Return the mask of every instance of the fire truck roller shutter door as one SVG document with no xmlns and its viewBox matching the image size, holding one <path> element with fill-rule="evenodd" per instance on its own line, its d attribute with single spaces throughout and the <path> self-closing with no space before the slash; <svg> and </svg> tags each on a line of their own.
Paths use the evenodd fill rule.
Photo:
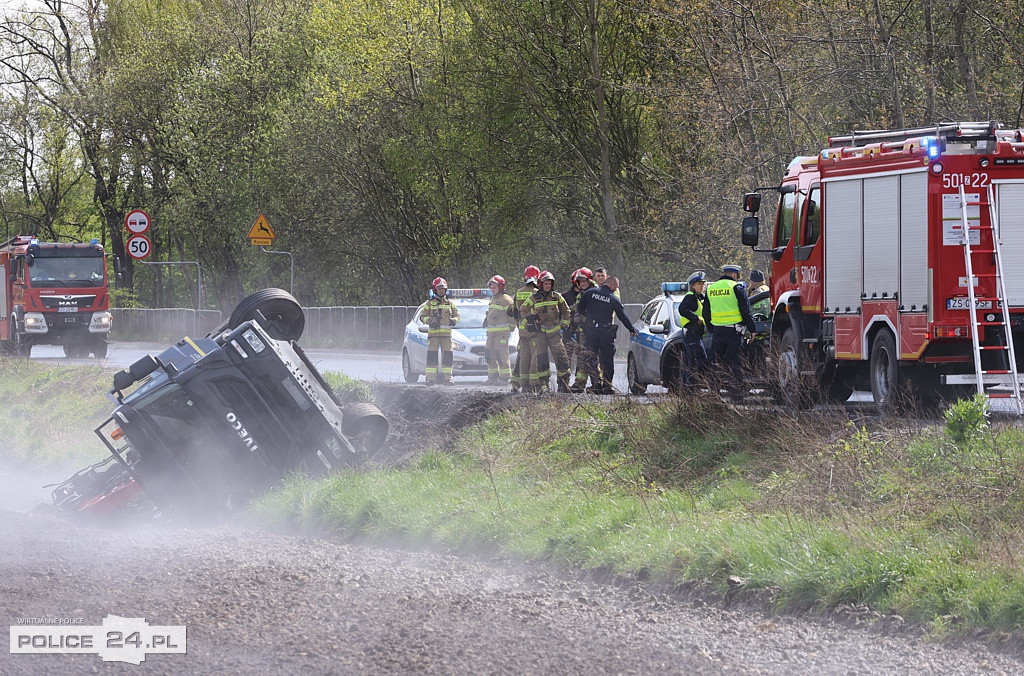
<svg viewBox="0 0 1024 676">
<path fill-rule="evenodd" d="M 899 176 L 894 175 L 864 179 L 863 187 L 864 191 L 863 288 L 865 299 L 893 299 L 898 288 L 899 260 Z"/>
<path fill-rule="evenodd" d="M 1012 262 L 1024 260 L 1024 182 L 997 182 L 995 196 L 997 203 L 997 217 L 999 221 L 1002 259 L 1004 263 L 1002 270 L 1006 287 L 1007 301 L 1011 307 L 1024 305 L 1024 265 Z"/>
<path fill-rule="evenodd" d="M 863 181 L 859 179 L 830 181 L 824 183 L 825 222 L 823 228 L 825 243 L 825 271 L 824 304 L 826 309 L 841 313 L 853 312 L 860 307 L 862 283 L 862 247 Z"/>
<path fill-rule="evenodd" d="M 922 312 L 928 303 L 928 223 L 927 172 L 900 175 L 900 289 L 899 304 L 905 312 Z"/>
</svg>

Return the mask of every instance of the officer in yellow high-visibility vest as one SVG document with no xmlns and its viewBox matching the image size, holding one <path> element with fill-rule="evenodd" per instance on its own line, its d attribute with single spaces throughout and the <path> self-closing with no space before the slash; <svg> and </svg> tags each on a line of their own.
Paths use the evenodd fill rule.
<svg viewBox="0 0 1024 676">
<path fill-rule="evenodd" d="M 705 323 L 713 328 L 713 351 L 720 368 L 731 370 L 734 395 L 737 399 L 742 399 L 745 394 L 743 379 L 741 351 L 744 333 L 748 332 L 752 336 L 757 330 L 751 313 L 745 284 L 739 281 L 740 266 L 729 264 L 722 267 L 722 276 L 708 287 L 703 312 Z"/>
</svg>

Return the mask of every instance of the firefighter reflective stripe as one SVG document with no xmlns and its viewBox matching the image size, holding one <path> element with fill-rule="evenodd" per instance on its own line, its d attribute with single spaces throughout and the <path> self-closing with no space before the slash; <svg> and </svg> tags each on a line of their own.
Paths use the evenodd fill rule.
<svg viewBox="0 0 1024 676">
<path fill-rule="evenodd" d="M 713 326 L 723 326 L 734 325 L 742 321 L 738 300 L 733 289 L 740 282 L 730 279 L 721 279 L 708 286 L 707 299 L 711 307 L 711 317 Z"/>
<path fill-rule="evenodd" d="M 555 333 L 569 326 L 570 314 L 569 308 L 565 300 L 560 293 L 554 291 L 547 293 L 539 291 L 529 297 L 520 309 L 523 319 L 520 324 L 520 328 L 525 328 L 527 321 L 534 317 L 538 320 L 540 330 L 544 333 Z"/>
<path fill-rule="evenodd" d="M 419 320 L 428 325 L 428 335 L 451 335 L 452 325 L 459 321 L 460 316 L 456 305 L 450 299 L 446 298 L 432 298 L 425 305 L 419 316 Z"/>
<path fill-rule="evenodd" d="M 485 322 L 486 331 L 488 334 L 495 333 L 510 333 L 516 326 L 514 318 L 508 314 L 508 309 L 513 303 L 512 299 L 507 293 L 502 293 L 493 298 L 489 304 Z"/>
<path fill-rule="evenodd" d="M 517 291 L 513 304 L 510 308 L 511 315 L 518 324 L 518 328 L 521 330 L 521 334 L 526 332 L 525 314 L 521 311 L 523 305 L 537 289 L 536 285 L 526 284 Z"/>
<path fill-rule="evenodd" d="M 703 314 L 703 310 L 704 302 L 697 296 L 697 307 L 694 314 L 700 318 Z M 680 327 L 685 327 L 692 321 L 687 318 L 680 315 L 679 322 Z M 696 296 L 696 294 L 692 291 L 687 292 L 689 293 L 684 294 L 684 298 L 691 295 Z M 738 311 L 738 304 L 737 306 L 737 313 Z"/>
</svg>

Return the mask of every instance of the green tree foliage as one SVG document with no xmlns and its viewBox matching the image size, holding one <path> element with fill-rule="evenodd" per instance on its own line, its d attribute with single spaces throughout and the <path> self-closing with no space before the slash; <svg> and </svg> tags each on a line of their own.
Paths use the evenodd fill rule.
<svg viewBox="0 0 1024 676">
<path fill-rule="evenodd" d="M 410 303 L 420 298 L 428 280 L 441 273 L 454 284 L 479 286 L 495 271 L 514 281 L 528 262 L 552 269 L 561 282 L 574 267 L 605 265 L 624 277 L 626 299 L 643 299 L 662 280 L 732 260 L 762 264 L 738 243 L 739 195 L 750 186 L 776 183 L 792 156 L 817 152 L 828 137 L 855 129 L 920 125 L 942 120 L 991 119 L 1019 125 L 1024 102 L 1022 40 L 1015 1 L 857 0 L 782 3 L 775 0 L 616 1 L 608 0 L 202 0 L 37 0 L 29 12 L 8 11 L 0 23 L 0 217 L 6 232 L 83 238 L 97 236 L 124 258 L 123 216 L 133 208 L 145 208 L 153 218 L 154 261 L 199 261 L 210 306 L 228 307 L 253 287 L 288 285 L 287 263 L 251 247 L 243 237 L 259 213 L 266 214 L 277 236 L 274 247 L 296 255 L 296 293 L 305 304 Z M 196 305 L 195 267 L 127 265 L 125 281 L 144 305 Z"/>
</svg>

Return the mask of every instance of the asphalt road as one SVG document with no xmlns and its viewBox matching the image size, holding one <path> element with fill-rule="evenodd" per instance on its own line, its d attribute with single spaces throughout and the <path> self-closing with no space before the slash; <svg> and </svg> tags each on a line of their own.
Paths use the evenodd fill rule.
<svg viewBox="0 0 1024 676">
<path fill-rule="evenodd" d="M 308 356 L 319 369 L 339 372 L 351 377 L 366 381 L 403 382 L 400 350 L 390 351 L 363 351 L 304 348 Z M 168 346 L 164 343 L 124 343 L 116 342 L 110 344 L 107 358 L 102 360 L 92 358 L 74 359 L 65 358 L 61 346 L 35 346 L 32 352 L 32 359 L 53 363 L 68 364 L 99 364 L 113 368 L 124 368 L 148 354 L 157 354 Z M 616 388 L 623 392 L 627 391 L 625 372 L 626 367 L 624 359 L 617 362 L 614 383 Z M 456 376 L 456 384 L 473 387 L 487 387 L 483 376 Z M 661 388 L 650 388 L 654 391 Z"/>
</svg>

